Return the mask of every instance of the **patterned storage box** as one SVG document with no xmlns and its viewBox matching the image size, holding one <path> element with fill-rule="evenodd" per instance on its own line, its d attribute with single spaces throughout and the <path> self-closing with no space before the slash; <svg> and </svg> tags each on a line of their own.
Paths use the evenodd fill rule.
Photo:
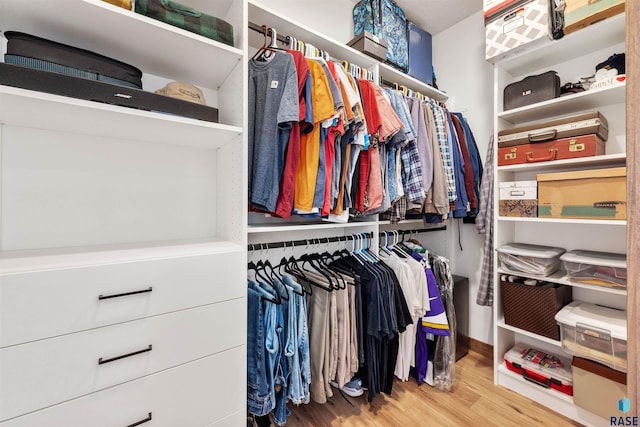
<svg viewBox="0 0 640 427">
<path fill-rule="evenodd" d="M 499 201 L 499 216 L 520 217 L 537 217 L 537 210 L 538 206 L 537 197 L 537 181 L 511 181 L 507 182 L 500 182 L 499 187 L 500 192 Z"/>
<path fill-rule="evenodd" d="M 486 46 L 486 59 L 489 60 L 518 47 L 540 39 L 550 38 L 549 21 L 549 7 L 548 0 L 532 0 L 524 4 L 518 3 L 517 7 L 504 10 L 488 18 L 485 22 Z"/>
</svg>

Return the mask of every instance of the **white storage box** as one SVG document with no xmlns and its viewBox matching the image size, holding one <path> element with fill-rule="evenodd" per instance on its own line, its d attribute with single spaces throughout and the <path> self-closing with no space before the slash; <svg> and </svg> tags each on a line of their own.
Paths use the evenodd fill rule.
<svg viewBox="0 0 640 427">
<path fill-rule="evenodd" d="M 626 372 L 627 368 L 627 334 L 626 315 L 625 311 L 615 309 L 579 301 L 573 301 L 557 313 L 555 317 L 560 326 L 562 347 L 565 351 L 573 355 L 596 361 L 619 371 Z"/>
<path fill-rule="evenodd" d="M 510 243 L 497 248 L 499 261 L 502 269 L 512 272 L 520 272 L 535 275 L 547 276 L 558 270 L 560 263 L 560 257 L 565 251 L 564 249 L 544 246 L 519 243 Z"/>
<path fill-rule="evenodd" d="M 533 181 L 516 181 L 500 182 L 499 185 L 500 194 L 499 199 L 499 216 L 522 217 L 537 217 L 537 181 Z"/>
<path fill-rule="evenodd" d="M 580 250 L 575 250 L 563 254 L 560 258 L 568 275 L 570 281 L 612 287 L 626 287 L 627 283 L 627 270 L 626 255 L 610 253 Z"/>
<path fill-rule="evenodd" d="M 485 20 L 486 49 L 486 59 L 488 60 L 513 49 L 540 39 L 550 39 L 549 32 L 549 5 L 548 0 L 531 0 L 523 4 L 517 2 L 514 6 L 504 9 Z"/>
</svg>

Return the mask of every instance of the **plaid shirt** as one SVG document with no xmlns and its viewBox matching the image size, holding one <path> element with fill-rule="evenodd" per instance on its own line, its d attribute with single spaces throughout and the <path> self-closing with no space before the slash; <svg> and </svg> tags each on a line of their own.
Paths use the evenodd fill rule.
<svg viewBox="0 0 640 427">
<path fill-rule="evenodd" d="M 393 203 L 391 208 L 387 211 L 380 214 L 380 220 L 389 220 L 391 224 L 396 224 L 406 218 L 407 204 L 406 197 L 402 197 Z"/>
<path fill-rule="evenodd" d="M 402 180 L 404 191 L 410 201 L 414 203 L 422 204 L 427 195 L 423 185 L 423 181 L 422 168 L 417 148 L 415 145 L 415 141 L 412 141 L 401 148 L 402 170 Z"/>
<path fill-rule="evenodd" d="M 454 203 L 457 199 L 456 184 L 454 173 L 454 167 L 451 141 L 450 136 L 447 131 L 447 123 L 443 109 L 439 106 L 433 100 L 429 100 L 429 104 L 433 112 L 435 123 L 437 139 L 445 171 L 447 183 L 447 189 L 448 199 L 450 203 Z"/>
<path fill-rule="evenodd" d="M 485 239 L 483 247 L 483 260 L 480 280 L 476 303 L 482 306 L 492 306 L 494 297 L 494 238 L 493 231 L 494 203 L 493 197 L 494 191 L 494 137 L 492 133 L 490 140 L 480 190 L 480 197 L 478 201 L 479 207 L 479 211 L 476 220 L 476 228 L 478 233 L 485 234 Z"/>
</svg>

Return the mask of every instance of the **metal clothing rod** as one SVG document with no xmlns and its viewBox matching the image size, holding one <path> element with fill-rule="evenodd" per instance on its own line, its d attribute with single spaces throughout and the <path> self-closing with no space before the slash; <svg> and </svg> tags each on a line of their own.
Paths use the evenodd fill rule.
<svg viewBox="0 0 640 427">
<path fill-rule="evenodd" d="M 261 25 L 259 25 L 249 21 L 248 24 L 248 28 L 257 32 L 263 35 L 264 35 L 264 31 Z M 277 35 L 277 40 L 284 44 L 287 44 L 286 38 L 281 35 Z"/>
<path fill-rule="evenodd" d="M 326 244 L 334 242 L 344 242 L 354 240 L 354 236 L 354 235 L 345 235 L 347 236 L 328 237 L 297 240 L 276 242 L 262 243 L 248 244 L 248 251 L 280 248 L 320 244 Z M 373 233 L 357 233 L 355 236 L 360 236 L 369 238 L 373 238 Z"/>
<path fill-rule="evenodd" d="M 448 228 L 445 226 L 438 226 L 440 227 L 427 228 L 408 230 L 388 230 L 387 233 L 390 234 L 396 233 L 400 235 L 414 234 L 430 232 L 435 231 L 440 231 L 445 230 Z M 380 232 L 378 237 L 382 237 L 386 236 L 385 232 Z"/>
</svg>

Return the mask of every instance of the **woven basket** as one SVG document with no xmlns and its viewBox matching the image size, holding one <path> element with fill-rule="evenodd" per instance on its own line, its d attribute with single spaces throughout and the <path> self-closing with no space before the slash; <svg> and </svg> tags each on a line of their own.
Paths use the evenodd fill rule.
<svg viewBox="0 0 640 427">
<path fill-rule="evenodd" d="M 520 283 L 501 282 L 502 305 L 506 324 L 540 335 L 556 340 L 560 340 L 560 331 L 554 316 L 561 308 L 572 301 L 572 290 L 570 286 L 557 285 L 553 287 L 531 286 Z"/>
</svg>

